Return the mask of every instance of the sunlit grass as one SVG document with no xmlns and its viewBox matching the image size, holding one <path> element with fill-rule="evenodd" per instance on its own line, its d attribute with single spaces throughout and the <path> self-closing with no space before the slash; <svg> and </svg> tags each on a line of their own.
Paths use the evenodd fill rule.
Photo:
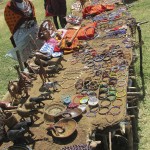
<svg viewBox="0 0 150 150">
<path fill-rule="evenodd" d="M 146 97 L 145 95 L 144 101 L 141 101 L 140 103 L 139 116 L 139 135 L 140 141 L 139 146 L 139 150 L 146 150 L 150 149 L 150 132 L 149 128 L 150 124 L 150 101 L 149 103 L 150 97 L 150 22 L 149 23 L 142 25 L 141 24 L 142 33 L 142 37 L 144 42 L 143 49 L 143 68 L 145 83 Z M 133 7 L 131 8 L 130 8 L 132 16 L 136 18 L 136 20 L 141 22 L 146 21 L 150 21 L 150 2 L 149 0 L 138 0 L 137 2 L 133 3 Z M 138 83 L 140 83 L 140 74 L 139 61 L 135 64 L 136 68 L 136 73 L 138 76 Z M 136 50 L 139 51 L 139 49 Z"/>
</svg>

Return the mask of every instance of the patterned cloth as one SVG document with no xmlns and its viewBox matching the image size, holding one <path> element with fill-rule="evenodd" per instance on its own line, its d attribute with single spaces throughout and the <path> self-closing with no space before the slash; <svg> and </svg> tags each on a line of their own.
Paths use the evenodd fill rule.
<svg viewBox="0 0 150 150">
<path fill-rule="evenodd" d="M 36 23 L 36 21 L 34 7 L 32 3 L 30 1 L 26 0 L 24 1 L 28 1 L 29 4 L 32 10 L 32 13 L 30 15 L 26 15 L 26 13 L 22 12 L 17 6 L 16 4 L 11 1 L 7 3 L 6 8 L 5 6 L 4 14 L 5 20 L 9 28 L 11 33 L 14 34 L 19 27 L 26 21 L 35 20 Z"/>
</svg>

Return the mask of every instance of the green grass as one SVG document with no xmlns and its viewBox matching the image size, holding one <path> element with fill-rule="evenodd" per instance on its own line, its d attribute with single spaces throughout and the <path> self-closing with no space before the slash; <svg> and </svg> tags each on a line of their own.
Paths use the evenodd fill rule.
<svg viewBox="0 0 150 150">
<path fill-rule="evenodd" d="M 140 141 L 139 146 L 139 150 L 146 150 L 150 149 L 150 132 L 149 128 L 150 124 L 150 104 L 149 99 L 150 101 L 149 93 L 150 95 L 150 22 L 149 23 L 142 25 L 141 24 L 142 33 L 142 37 L 144 42 L 143 49 L 143 70 L 144 74 L 145 84 L 146 95 L 143 101 L 140 102 L 139 117 L 139 125 L 138 123 L 139 129 L 139 135 Z M 139 0 L 135 2 L 134 2 L 132 7 L 129 9 L 131 12 L 132 16 L 136 18 L 136 20 L 140 22 L 145 21 L 150 21 L 150 2 L 149 0 Z M 136 73 L 138 76 L 138 82 L 140 85 L 140 79 L 139 74 L 140 76 L 139 60 L 135 65 L 136 69 Z M 137 51 L 139 51 L 138 48 Z"/>
<path fill-rule="evenodd" d="M 150 45 L 150 22 L 149 23 L 141 26 L 143 39 L 145 44 L 143 46 L 143 68 L 145 80 L 146 95 L 144 101 L 140 102 L 139 119 L 139 138 L 140 136 L 139 150 L 149 150 L 150 148 L 150 132 L 149 127 L 150 123 L 150 100 L 149 102 L 150 96 Z M 13 67 L 16 63 L 16 62 L 9 58 L 4 57 L 8 50 L 10 50 L 12 47 L 11 43 L 9 39 L 10 35 L 10 33 L 6 24 L 4 20 L 3 14 L 4 13 L 0 12 L 0 99 L 3 97 L 7 90 L 7 85 L 9 80 L 13 80 L 17 78 L 16 72 L 13 68 Z M 134 17 L 139 21 L 150 21 L 150 4 L 150 0 L 139 0 L 135 2 L 134 2 L 132 7 L 129 9 L 133 17 Z M 44 20 L 44 13 L 43 0 L 33 0 L 33 1 L 35 8 L 37 19 L 39 23 L 43 20 Z M 136 70 L 138 77 L 138 82 L 140 85 L 140 80 L 139 73 L 140 69 L 139 68 L 139 62 L 137 62 L 135 66 L 136 66 Z M 70 7 L 73 0 L 67 0 L 68 8 L 68 12 L 70 12 Z M 7 1 L 8 0 L 4 0 L 4 3 L 0 5 L 0 10 L 4 8 Z"/>
</svg>

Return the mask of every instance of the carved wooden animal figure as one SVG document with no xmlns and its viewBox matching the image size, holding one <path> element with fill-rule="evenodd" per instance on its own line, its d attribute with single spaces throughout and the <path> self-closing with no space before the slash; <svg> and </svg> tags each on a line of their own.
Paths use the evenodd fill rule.
<svg viewBox="0 0 150 150">
<path fill-rule="evenodd" d="M 53 82 L 48 82 L 44 83 L 43 87 L 47 89 L 45 90 L 50 90 L 50 88 L 53 88 L 53 91 L 57 91 L 58 90 L 57 85 L 61 86 L 60 85 L 58 82 L 59 81 L 55 81 Z"/>
<path fill-rule="evenodd" d="M 18 115 L 22 118 L 20 119 L 25 121 L 25 118 L 31 117 L 30 118 L 33 122 L 34 118 L 37 120 L 40 118 L 37 116 L 37 113 L 41 112 L 40 111 L 36 109 L 31 110 L 21 109 L 23 108 L 18 108 L 17 111 Z"/>
<path fill-rule="evenodd" d="M 18 99 L 18 95 L 22 94 L 20 90 L 19 89 L 18 85 L 18 81 L 9 81 L 8 86 L 8 90 L 11 96 L 12 100 L 17 100 Z"/>
<path fill-rule="evenodd" d="M 34 102 L 28 102 L 24 104 L 24 105 L 26 109 L 31 109 L 29 110 L 33 109 L 36 109 L 36 103 Z"/>
<path fill-rule="evenodd" d="M 25 97 L 29 97 L 28 91 L 28 87 L 27 86 L 29 85 L 26 85 L 25 80 L 24 80 L 20 78 L 18 82 L 18 86 L 20 91 L 21 91 L 21 95 L 22 93 L 22 91 L 26 94 Z"/>
<path fill-rule="evenodd" d="M 14 67 L 16 70 L 18 74 L 19 79 L 25 80 L 23 81 L 27 84 L 26 85 L 28 84 L 29 85 L 31 85 L 32 81 L 31 77 L 25 73 L 24 73 L 19 70 L 19 67 L 20 66 L 16 65 Z"/>
<path fill-rule="evenodd" d="M 21 122 L 20 122 L 15 125 L 9 130 L 7 132 L 8 139 L 13 142 L 19 142 L 20 137 L 22 139 L 24 139 L 24 142 L 26 140 L 24 134 L 28 133 L 29 135 L 34 136 L 33 132 L 31 130 L 30 132 L 29 126 L 33 125 L 32 124 L 32 122 L 25 121 Z"/>
<path fill-rule="evenodd" d="M 46 81 L 46 80 L 50 81 L 43 66 L 38 56 L 36 56 L 36 57 L 40 63 L 40 67 L 39 68 L 38 73 L 43 83 L 43 85 Z"/>
<path fill-rule="evenodd" d="M 53 99 L 51 95 L 52 92 L 49 90 L 49 91 L 41 93 L 42 94 L 38 97 L 41 97 L 45 99 Z"/>
<path fill-rule="evenodd" d="M 38 106 L 41 107 L 41 103 L 43 107 L 45 105 L 42 101 L 46 99 L 42 97 L 32 97 L 28 100 L 31 102 L 33 102 L 40 105 Z"/>
</svg>

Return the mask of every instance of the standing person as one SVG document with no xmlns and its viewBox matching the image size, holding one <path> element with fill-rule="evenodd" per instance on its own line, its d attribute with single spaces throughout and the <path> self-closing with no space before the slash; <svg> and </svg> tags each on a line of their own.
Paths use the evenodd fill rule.
<svg viewBox="0 0 150 150">
<path fill-rule="evenodd" d="M 5 20 L 9 29 L 11 33 L 12 34 L 10 39 L 14 47 L 17 47 L 21 45 L 26 44 L 26 48 L 23 55 L 23 50 L 19 50 L 23 63 L 27 59 L 31 52 L 31 50 L 35 49 L 35 45 L 31 44 L 29 41 L 29 35 L 31 35 L 33 39 L 35 39 L 37 38 L 38 27 L 36 18 L 35 14 L 35 10 L 32 2 L 28 0 L 11 0 L 6 4 L 5 8 L 4 13 Z M 14 58 L 15 60 L 16 58 L 15 50 L 13 48 L 13 50 L 9 52 L 6 56 L 9 56 Z M 42 46 L 42 42 L 37 41 L 35 40 L 35 41 L 38 46 Z M 19 48 L 21 49 L 21 47 Z"/>
<path fill-rule="evenodd" d="M 44 0 L 44 5 L 46 12 L 46 14 L 48 14 L 52 16 L 53 16 L 53 20 L 55 25 L 58 30 L 59 28 L 58 21 L 57 19 L 57 15 L 59 18 L 60 24 L 62 28 L 64 28 L 66 24 L 66 20 L 65 18 L 67 10 L 66 4 L 66 0 Z"/>
</svg>

